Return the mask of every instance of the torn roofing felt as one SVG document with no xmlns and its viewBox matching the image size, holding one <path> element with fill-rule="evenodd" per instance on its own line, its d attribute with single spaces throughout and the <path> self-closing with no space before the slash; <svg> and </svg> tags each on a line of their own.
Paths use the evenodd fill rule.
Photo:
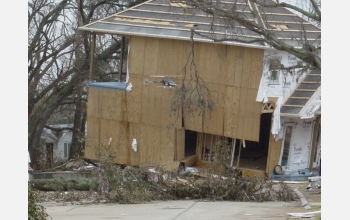
<svg viewBox="0 0 350 220">
<path fill-rule="evenodd" d="M 103 89 L 107 89 L 122 90 L 126 91 L 127 86 L 125 82 L 88 82 L 88 86 L 91 87 L 99 88 Z"/>
<path fill-rule="evenodd" d="M 300 116 L 304 109 L 310 101 L 313 96 L 314 96 L 316 92 L 321 92 L 317 90 L 319 90 L 321 85 L 321 70 L 317 69 L 316 69 L 309 72 L 304 79 L 297 87 L 294 92 L 293 92 L 282 106 L 280 112 L 281 116 L 301 117 Z M 320 108 L 320 107 L 312 109 L 312 114 Z"/>
<path fill-rule="evenodd" d="M 194 7 L 189 5 L 185 1 L 157 0 L 150 0 L 118 13 L 78 28 L 81 30 L 97 33 L 151 37 L 171 39 L 190 40 L 191 29 L 195 29 L 200 34 L 218 39 L 228 38 L 235 39 L 250 40 L 263 39 L 262 36 L 233 21 L 220 17 L 213 17 Z M 295 47 L 302 47 L 302 43 L 306 39 L 311 44 L 316 47 L 321 46 L 321 29 L 319 28 L 285 8 L 262 7 L 248 0 L 226 0 L 218 2 L 219 6 L 223 8 L 232 8 L 243 16 L 254 22 L 267 28 L 278 38 L 286 43 Z M 237 45 L 260 48 L 271 48 L 261 41 L 248 44 L 241 43 L 233 41 L 223 41 L 222 44 Z M 211 39 L 194 34 L 194 41 L 209 42 L 213 42 Z M 271 0 L 264 0 L 268 4 L 276 4 Z"/>
</svg>

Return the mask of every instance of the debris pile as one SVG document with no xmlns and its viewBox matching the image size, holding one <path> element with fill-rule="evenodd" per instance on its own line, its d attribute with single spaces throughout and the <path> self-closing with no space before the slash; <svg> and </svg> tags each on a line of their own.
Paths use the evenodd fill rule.
<svg viewBox="0 0 350 220">
<path fill-rule="evenodd" d="M 101 164 L 84 164 L 75 169 L 89 169 L 92 175 L 92 178 L 70 179 L 61 178 L 48 181 L 39 188 L 36 180 L 30 181 L 34 188 L 41 190 L 38 194 L 41 201 L 75 202 L 79 201 L 84 202 L 84 201 L 97 202 L 101 201 L 125 204 L 132 204 L 149 202 L 153 200 L 169 200 L 190 199 L 215 201 L 219 200 L 238 201 L 253 201 L 257 202 L 270 201 L 291 201 L 296 199 L 294 192 L 283 182 L 275 183 L 259 177 L 249 178 L 245 178 L 237 175 L 237 171 L 231 170 L 227 170 L 223 173 L 215 173 L 211 167 L 200 168 L 200 172 L 196 167 L 189 167 L 172 172 L 165 170 L 160 167 L 143 167 L 121 166 L 99 163 Z M 46 192 L 41 191 L 46 188 Z"/>
</svg>

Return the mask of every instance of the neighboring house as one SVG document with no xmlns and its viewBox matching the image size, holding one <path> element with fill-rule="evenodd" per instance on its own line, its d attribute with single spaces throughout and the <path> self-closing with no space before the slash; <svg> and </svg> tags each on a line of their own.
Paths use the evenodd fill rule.
<svg viewBox="0 0 350 220">
<path fill-rule="evenodd" d="M 45 157 L 48 163 L 51 164 L 63 160 L 67 160 L 69 157 L 70 148 L 72 139 L 72 131 L 70 130 L 65 130 L 58 132 L 54 131 L 50 129 L 44 128 L 41 138 L 45 145 Z M 56 125 L 50 125 L 50 127 L 57 128 L 72 128 L 72 124 L 60 124 Z"/>
<path fill-rule="evenodd" d="M 223 139 L 232 144 L 233 159 L 231 164 L 244 170 L 243 175 L 252 175 L 271 176 L 276 165 L 280 164 L 283 168 L 295 171 L 317 165 L 309 161 L 317 162 L 316 147 L 320 144 L 319 119 L 316 115 L 320 115 L 320 71 L 315 70 L 293 74 L 269 69 L 268 60 L 274 56 L 286 67 L 294 64 L 299 60 L 294 56 L 282 51 L 278 51 L 261 42 L 246 44 L 231 41 L 216 43 L 202 36 L 194 35 L 194 58 L 200 76 L 210 91 L 214 102 L 213 112 L 193 115 L 184 112 L 177 121 L 175 116 L 169 114 L 170 102 L 173 96 L 172 89 L 165 89 L 149 82 L 151 75 L 181 75 L 191 48 L 190 36 L 192 27 L 201 33 L 218 37 L 231 36 L 238 36 L 244 39 L 253 39 L 262 37 L 238 25 L 228 31 L 221 20 L 215 20 L 183 3 L 177 3 L 166 0 L 151 0 L 116 14 L 79 28 L 92 34 L 109 34 L 121 36 L 129 41 L 126 82 L 90 82 L 88 93 L 87 122 L 87 134 L 85 149 L 85 158 L 96 159 L 96 147 L 111 146 L 116 155 L 115 162 L 121 164 L 144 166 L 162 166 L 167 169 L 176 169 L 181 161 L 195 157 L 200 160 L 211 160 L 216 149 L 215 142 Z M 274 30 L 276 34 L 296 47 L 301 46 L 298 40 L 302 36 L 320 46 L 320 29 L 284 8 L 264 8 L 267 21 L 258 20 Z M 261 10 L 253 4 L 247 5 L 245 0 L 239 0 L 237 6 L 247 9 L 247 16 L 251 16 L 251 10 Z M 214 22 L 215 32 L 211 33 L 211 26 Z M 184 14 L 184 7 L 192 12 Z M 185 82 L 189 81 L 190 76 L 186 75 Z M 319 138 L 313 138 L 313 134 L 319 134 Z M 302 33 L 302 28 L 309 31 Z"/>
</svg>

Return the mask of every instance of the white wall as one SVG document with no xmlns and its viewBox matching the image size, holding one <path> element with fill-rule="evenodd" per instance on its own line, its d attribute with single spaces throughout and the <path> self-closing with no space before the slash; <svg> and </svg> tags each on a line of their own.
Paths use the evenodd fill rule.
<svg viewBox="0 0 350 220">
<path fill-rule="evenodd" d="M 72 132 L 68 131 L 65 131 L 62 136 L 57 143 L 57 146 L 54 151 L 54 157 L 55 161 L 62 160 L 64 160 L 69 159 L 64 157 L 64 143 L 71 143 L 72 139 Z"/>
<path fill-rule="evenodd" d="M 290 161 L 288 169 L 294 171 L 300 169 L 304 169 L 309 167 L 309 161 L 311 152 L 312 144 L 312 136 L 313 128 L 315 121 L 314 119 L 308 119 L 304 120 L 296 118 L 287 118 L 283 117 L 285 118 L 281 118 L 282 128 L 279 134 L 283 137 L 284 132 L 286 124 L 293 124 L 293 131 L 290 146 L 289 161 Z M 282 144 L 281 148 L 283 146 L 283 142 Z"/>
<path fill-rule="evenodd" d="M 279 81 L 279 85 L 270 85 L 270 74 L 268 62 L 271 58 L 278 58 L 285 67 L 290 67 L 296 65 L 300 60 L 293 55 L 289 53 L 284 51 L 270 50 L 265 50 L 264 55 L 264 61 L 263 73 L 261 78 L 258 92 L 257 96 L 256 101 L 261 102 L 263 101 L 266 102 L 268 101 L 268 97 L 283 97 L 283 102 L 286 100 L 306 74 L 306 72 L 301 72 L 297 69 L 294 73 L 290 73 L 286 71 L 280 71 Z"/>
</svg>

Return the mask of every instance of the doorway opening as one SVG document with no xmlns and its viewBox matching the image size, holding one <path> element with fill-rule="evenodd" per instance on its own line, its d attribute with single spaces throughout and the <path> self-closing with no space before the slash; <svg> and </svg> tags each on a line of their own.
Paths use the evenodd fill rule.
<svg viewBox="0 0 350 220">
<path fill-rule="evenodd" d="M 197 132 L 189 130 L 185 130 L 185 158 L 191 156 L 196 155 L 197 136 Z"/>
<path fill-rule="evenodd" d="M 235 143 L 234 160 L 233 165 L 234 167 L 250 169 L 265 171 L 266 170 L 269 142 L 270 136 L 272 113 L 262 113 L 260 119 L 260 125 L 259 142 L 244 140 L 236 139 Z"/>
</svg>

